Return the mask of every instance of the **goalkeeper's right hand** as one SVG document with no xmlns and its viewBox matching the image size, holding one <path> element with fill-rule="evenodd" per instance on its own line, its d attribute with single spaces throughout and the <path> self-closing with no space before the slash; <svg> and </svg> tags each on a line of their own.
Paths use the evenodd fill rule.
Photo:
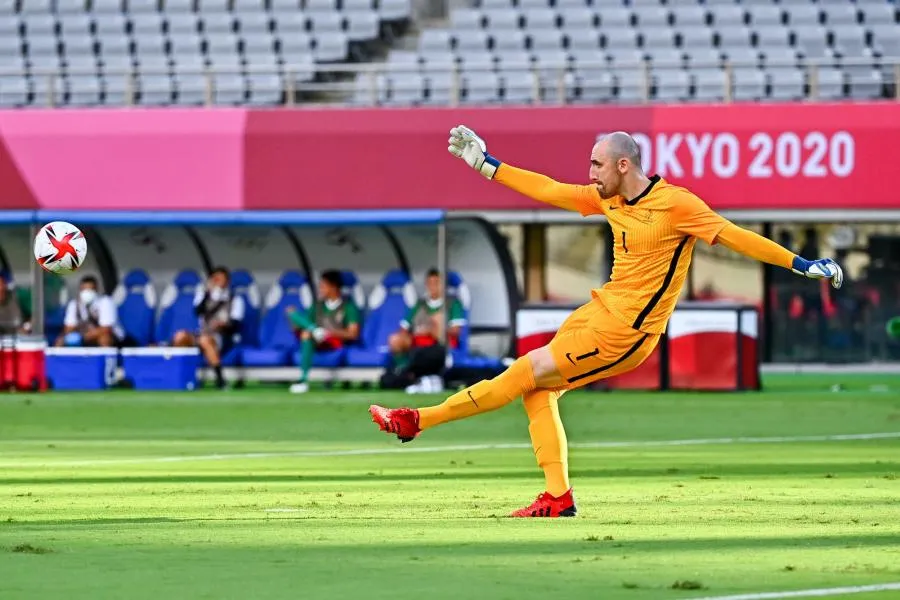
<svg viewBox="0 0 900 600">
<path fill-rule="evenodd" d="M 489 180 L 493 178 L 501 162 L 487 153 L 486 144 L 476 133 L 462 124 L 450 130 L 448 151 L 454 156 L 463 160 L 471 167 L 480 173 Z"/>
</svg>

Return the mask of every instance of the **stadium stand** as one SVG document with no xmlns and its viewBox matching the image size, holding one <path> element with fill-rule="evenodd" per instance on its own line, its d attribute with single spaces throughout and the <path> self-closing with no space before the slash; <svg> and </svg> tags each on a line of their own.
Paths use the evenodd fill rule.
<svg viewBox="0 0 900 600">
<path fill-rule="evenodd" d="M 366 0 L 347 0 L 340 5 L 330 1 L 308 0 L 302 8 L 298 2 L 272 0 L 271 4 L 256 0 L 164 0 L 130 0 L 125 3 L 114 0 L 22 0 L 0 4 L 0 106 L 44 106 L 48 104 L 111 105 L 133 102 L 150 105 L 197 104 L 207 101 L 207 70 L 211 71 L 212 101 L 217 104 L 241 104 L 262 105 L 282 103 L 287 88 L 316 78 L 316 63 L 368 60 L 372 46 L 385 43 L 392 23 L 406 23 L 412 11 L 408 0 L 382 0 L 377 10 Z"/>
<path fill-rule="evenodd" d="M 756 1 L 709 3 L 692 2 L 606 3 L 554 0 L 482 1 L 476 6 L 453 9 L 449 18 L 450 28 L 425 30 L 419 38 L 418 61 L 403 52 L 403 63 L 422 79 L 423 88 L 397 97 L 389 92 L 401 81 L 408 87 L 410 76 L 388 73 L 378 102 L 389 104 L 416 104 L 418 98 L 429 98 L 428 80 L 446 69 L 446 62 L 434 63 L 431 55 L 453 53 L 453 63 L 460 71 L 460 99 L 484 103 L 531 100 L 580 102 L 717 101 L 726 99 L 727 89 L 735 100 L 796 99 L 818 91 L 826 98 L 867 99 L 894 95 L 893 64 L 897 63 L 900 35 L 895 4 L 880 0 L 832 3 Z M 540 79 L 539 94 L 526 97 L 520 72 L 534 69 Z M 482 68 L 478 78 L 468 74 L 472 53 L 487 57 L 495 68 Z M 530 64 L 510 67 L 505 56 L 508 51 L 524 54 Z M 835 60 L 813 69 L 800 69 L 801 61 Z M 819 71 L 818 86 L 810 82 Z M 641 65 L 650 67 L 646 78 Z"/>
<path fill-rule="evenodd" d="M 832 2 L 751 0 L 739 2 L 666 1 L 476 0 L 477 4 L 451 9 L 445 26 L 422 29 L 413 52 L 408 40 L 391 50 L 377 75 L 358 77 L 351 90 L 351 102 L 397 105 L 472 103 L 696 101 L 790 99 L 819 94 L 824 98 L 868 99 L 896 95 L 895 66 L 900 58 L 900 27 L 896 3 L 886 0 Z M 91 105 L 194 105 L 203 103 L 269 105 L 305 99 L 298 89 L 340 89 L 341 77 L 328 63 L 369 61 L 392 43 L 412 16 L 411 0 L 11 0 L 0 5 L 0 106 Z M 316 100 L 344 101 L 346 93 L 317 95 Z"/>
</svg>

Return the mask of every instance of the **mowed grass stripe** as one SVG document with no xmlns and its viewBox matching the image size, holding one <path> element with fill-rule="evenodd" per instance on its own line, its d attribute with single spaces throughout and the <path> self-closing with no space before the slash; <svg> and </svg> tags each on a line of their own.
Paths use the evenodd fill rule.
<svg viewBox="0 0 900 600">
<path fill-rule="evenodd" d="M 0 461 L 0 467 L 34 466 L 55 467 L 88 467 L 112 465 L 130 465 L 211 461 L 244 460 L 303 457 L 314 458 L 379 455 L 401 453 L 421 454 L 426 453 L 483 451 L 488 450 L 531 449 L 530 444 L 514 443 L 499 443 L 495 444 L 475 444 L 436 446 L 415 446 L 407 448 L 367 448 L 340 450 L 317 450 L 307 451 L 236 453 L 115 459 L 77 460 L 73 461 L 47 461 L 39 459 L 20 461 Z M 572 449 L 637 448 L 746 444 L 779 444 L 900 439 L 900 432 L 884 432 L 879 433 L 819 435 L 815 436 L 795 436 L 708 438 L 674 440 L 586 442 L 568 444 Z"/>
</svg>

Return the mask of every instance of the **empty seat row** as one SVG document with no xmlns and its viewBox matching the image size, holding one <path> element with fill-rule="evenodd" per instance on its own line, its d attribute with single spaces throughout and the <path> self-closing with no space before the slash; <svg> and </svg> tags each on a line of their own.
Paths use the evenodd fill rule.
<svg viewBox="0 0 900 600">
<path fill-rule="evenodd" d="M 20 57 L 0 57 L 0 75 L 41 74 L 47 76 L 89 75 L 101 73 L 110 76 L 126 77 L 134 74 L 163 73 L 171 72 L 189 74 L 237 72 L 273 73 L 290 72 L 300 80 L 309 81 L 315 76 L 316 68 L 311 54 L 302 53 L 278 55 L 268 52 L 241 55 L 230 53 L 204 55 L 196 54 L 168 55 L 164 53 L 154 53 L 140 54 L 134 57 L 117 54 L 110 57 L 88 55 L 67 57 L 65 61 L 56 56 L 43 56 L 33 57 L 27 62 Z"/>
<path fill-rule="evenodd" d="M 383 66 L 384 72 L 401 74 L 458 73 L 496 71 L 501 74 L 508 71 L 516 72 L 534 70 L 556 74 L 573 69 L 606 70 L 614 73 L 631 71 L 640 76 L 645 67 L 686 67 L 691 69 L 728 67 L 733 69 L 762 67 L 768 70 L 795 68 L 804 64 L 796 50 L 789 48 L 772 48 L 763 53 L 753 49 L 730 49 L 724 52 L 715 49 L 690 51 L 683 54 L 675 52 L 648 53 L 640 50 L 609 52 L 595 48 L 572 51 L 544 51 L 531 55 L 527 52 L 515 51 L 494 53 L 480 52 L 455 57 L 446 53 L 432 53 L 420 54 L 408 51 L 393 51 Z M 887 85 L 893 84 L 894 61 L 865 60 L 844 60 L 821 65 L 821 68 L 835 68 L 848 76 L 860 74 L 867 76 L 874 70 L 881 70 Z"/>
<path fill-rule="evenodd" d="M 48 77 L 0 76 L 0 106 L 13 107 L 60 105 L 85 106 L 114 106 L 128 103 L 157 106 L 174 105 L 203 105 L 209 101 L 219 105 L 275 105 L 283 103 L 285 85 L 282 76 L 276 73 L 242 73 L 213 75 L 208 79 L 200 75 L 174 74 L 143 75 L 129 80 L 123 77 L 73 76 L 52 78 Z"/>
<path fill-rule="evenodd" d="M 615 11 L 623 8 L 635 11 L 653 10 L 658 11 L 674 11 L 683 10 L 687 7 L 698 6 L 710 11 L 737 6 L 744 9 L 756 6 L 775 5 L 786 11 L 790 11 L 812 5 L 832 4 L 829 0 L 473 0 L 472 5 L 483 7 L 499 7 L 512 6 L 522 8 L 540 7 L 548 5 L 558 7 L 587 5 Z M 893 0 L 848 0 L 843 3 L 855 5 L 860 11 L 871 7 L 886 4 L 893 4 Z"/>
<path fill-rule="evenodd" d="M 319 13 L 376 9 L 385 14 L 391 14 L 391 19 L 407 19 L 411 13 L 411 5 L 409 0 L 307 0 L 303 2 L 296 0 L 164 0 L 160 2 L 156 0 L 34 0 L 0 0 L 0 14 L 11 14 L 16 13 L 27 15 L 56 13 L 61 15 L 81 13 L 87 11 L 102 13 L 118 13 L 143 14 L 161 12 L 179 13 L 196 12 L 225 12 L 229 11 L 262 12 L 269 10 L 282 11 L 292 11 L 303 10 Z"/>
<path fill-rule="evenodd" d="M 861 27 L 882 27 L 897 23 L 892 12 L 884 18 L 869 20 L 863 23 L 844 21 L 829 21 L 821 22 L 817 20 L 804 21 L 753 23 L 745 23 L 740 21 L 712 23 L 708 23 L 702 20 L 675 23 L 663 22 L 648 24 L 614 20 L 607 11 L 595 12 L 589 7 L 571 7 L 564 10 L 559 10 L 548 8 L 534 8 L 523 10 L 505 8 L 481 11 L 477 9 L 455 9 L 451 14 L 450 23 L 452 27 L 459 29 L 518 29 L 565 28 L 580 30 L 593 28 L 608 29 L 638 29 L 651 36 L 656 31 L 674 28 L 678 30 L 695 29 L 748 28 L 752 30 L 789 27 L 796 28 L 822 26 L 834 29 Z"/>
<path fill-rule="evenodd" d="M 452 70 L 455 65 L 460 67 L 489 64 L 495 64 L 500 67 L 528 68 L 531 64 L 580 63 L 590 63 L 594 66 L 602 66 L 640 68 L 644 63 L 655 64 L 694 66 L 727 66 L 791 65 L 802 66 L 807 63 L 804 53 L 793 47 L 778 47 L 756 48 L 752 47 L 661 49 L 619 48 L 591 47 L 543 48 L 539 51 L 530 51 L 526 48 L 504 48 L 466 52 L 393 50 L 388 54 L 387 61 L 382 66 L 383 70 L 406 71 L 432 66 L 439 69 Z M 812 64 L 850 68 L 852 64 L 879 65 L 889 69 L 897 63 L 896 59 L 863 55 L 858 58 L 808 62 Z"/>
<path fill-rule="evenodd" d="M 508 52 L 467 54 L 458 56 L 433 53 L 420 55 L 413 53 L 413 59 L 386 63 L 382 69 L 394 72 L 474 70 L 514 70 L 536 68 L 565 68 L 569 66 L 583 66 L 595 68 L 642 70 L 645 66 L 683 67 L 690 68 L 719 67 L 776 67 L 801 66 L 805 64 L 793 48 L 773 48 L 763 53 L 750 49 L 733 50 L 723 53 L 717 51 L 665 52 L 650 53 L 637 50 L 608 53 L 600 49 L 584 49 L 576 51 L 544 51 L 532 54 L 519 51 Z M 887 73 L 893 73 L 894 62 L 869 59 L 832 61 L 821 66 L 836 66 L 845 71 L 878 68 Z"/>
<path fill-rule="evenodd" d="M 290 49 L 304 49 L 307 53 L 321 51 L 325 46 L 336 47 L 342 51 L 337 58 L 345 56 L 349 37 L 340 33 L 325 33 L 316 35 L 276 36 L 268 33 L 250 37 L 241 37 L 230 33 L 212 34 L 203 37 L 195 33 L 164 35 L 155 33 L 150 35 L 93 38 L 87 37 L 62 41 L 54 37 L 34 37 L 24 43 L 15 39 L 0 39 L 0 54 L 3 58 L 30 57 L 41 55 L 57 55 L 70 56 L 100 54 L 144 54 L 150 52 L 179 54 L 190 53 L 244 52 L 251 53 Z"/>
<path fill-rule="evenodd" d="M 333 13 L 316 16 L 297 13 L 283 19 L 277 19 L 265 14 L 219 15 L 203 19 L 193 15 L 173 16 L 167 19 L 159 15 L 150 15 L 129 21 L 121 15 L 108 15 L 94 19 L 87 15 L 82 15 L 58 22 L 52 17 L 30 20 L 20 23 L 16 17 L 8 18 L 0 17 L 0 39 L 9 44 L 19 38 L 24 39 L 57 37 L 67 42 L 74 42 L 94 36 L 121 36 L 130 34 L 136 36 L 188 34 L 202 34 L 206 36 L 222 34 L 234 34 L 249 38 L 277 33 L 283 36 L 304 35 L 310 33 L 346 33 L 350 37 L 361 41 L 378 39 L 380 32 L 381 21 L 376 13 L 370 11 L 345 15 Z"/>
<path fill-rule="evenodd" d="M 160 63 L 201 63 L 215 67 L 249 64 L 261 67 L 283 63 L 287 67 L 305 71 L 309 58 L 319 62 L 340 61 L 348 56 L 349 39 L 343 34 L 302 35 L 279 39 L 270 35 L 247 39 L 227 35 L 202 39 L 194 33 L 183 37 L 166 38 L 159 36 L 143 37 L 132 40 L 127 37 L 102 38 L 95 41 L 89 38 L 76 45 L 57 42 L 54 38 L 36 39 L 22 49 L 17 43 L 9 46 L 6 41 L 0 40 L 0 68 L 15 71 L 27 68 L 60 71 L 89 68 L 93 65 L 102 65 L 109 71 L 127 71 L 135 67 L 140 70 L 146 67 L 157 68 Z"/>
<path fill-rule="evenodd" d="M 471 25 L 482 19 L 495 24 L 509 23 L 513 15 L 521 19 L 549 10 L 567 19 L 578 17 L 596 22 L 604 27 L 620 27 L 635 26 L 644 27 L 716 25 L 727 26 L 742 24 L 757 26 L 780 24 L 793 25 L 879 23 L 896 21 L 897 11 L 893 3 L 885 2 L 857 5 L 848 0 L 814 4 L 810 2 L 789 6 L 766 2 L 743 4 L 702 4 L 680 1 L 653 10 L 614 4 L 588 4 L 581 0 L 552 3 L 545 0 L 521 1 L 517 4 L 509 0 L 484 0 L 478 8 L 457 8 L 452 11 L 450 20 Z"/>
<path fill-rule="evenodd" d="M 812 39 L 831 46 L 840 51 L 859 54 L 865 47 L 877 51 L 895 47 L 900 34 L 900 24 L 885 24 L 866 28 L 854 25 L 829 29 L 819 26 L 791 29 L 781 26 L 756 30 L 741 26 L 716 30 L 704 26 L 680 29 L 668 28 L 645 32 L 630 28 L 606 30 L 574 30 L 545 27 L 530 30 L 512 29 L 474 29 L 470 28 L 448 29 L 437 28 L 425 30 L 419 38 L 419 49 L 424 51 L 469 50 L 480 50 L 492 48 L 523 48 L 531 46 L 564 47 L 651 48 L 730 47 L 738 46 L 749 47 L 792 46 Z"/>
<path fill-rule="evenodd" d="M 374 83 L 362 79 L 358 89 L 358 102 L 392 105 L 445 104 L 455 99 L 465 104 L 552 102 L 614 102 L 639 103 L 647 100 L 669 102 L 724 102 L 730 86 L 730 98 L 737 101 L 775 100 L 800 100 L 813 94 L 812 84 L 804 71 L 797 69 L 735 69 L 730 73 L 721 69 L 700 69 L 689 71 L 676 69 L 651 71 L 649 80 L 641 73 L 630 71 L 614 73 L 604 69 L 575 69 L 557 74 L 528 71 L 476 72 L 463 72 L 456 82 L 442 73 L 392 73 L 377 78 Z M 847 75 L 835 68 L 823 68 L 816 71 L 814 96 L 823 99 L 869 99 L 882 97 L 884 93 L 884 79 L 879 71 L 871 69 Z"/>
</svg>

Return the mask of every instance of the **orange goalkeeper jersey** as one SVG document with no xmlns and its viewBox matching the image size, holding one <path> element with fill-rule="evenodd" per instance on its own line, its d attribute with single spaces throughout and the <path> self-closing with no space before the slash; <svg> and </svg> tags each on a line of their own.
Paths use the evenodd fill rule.
<svg viewBox="0 0 900 600">
<path fill-rule="evenodd" d="M 654 176 L 645 192 L 629 201 L 619 196 L 603 201 L 593 185 L 561 184 L 548 179 L 546 189 L 541 189 L 540 180 L 529 181 L 529 195 L 566 209 L 578 211 L 583 215 L 604 214 L 608 219 L 614 238 L 614 259 L 612 273 L 608 283 L 592 291 L 592 295 L 603 303 L 612 315 L 634 328 L 646 333 L 659 334 L 665 331 L 667 321 L 674 310 L 689 268 L 693 249 L 698 238 L 713 245 L 717 236 L 730 222 L 713 211 L 700 199 L 686 189 L 670 184 L 658 176 Z M 510 181 L 517 175 L 502 164 L 494 179 L 518 189 L 518 182 Z"/>
<path fill-rule="evenodd" d="M 688 272 L 695 243 L 698 238 L 712 245 L 728 221 L 710 209 L 704 202 L 684 188 L 672 185 L 658 177 L 653 177 L 649 189 L 629 202 L 618 196 L 610 201 L 600 200 L 597 193 L 597 208 L 592 214 L 603 212 L 609 221 L 614 237 L 614 259 L 612 273 L 608 283 L 592 292 L 614 315 L 638 330 L 649 333 L 662 333 L 675 307 Z"/>
</svg>

